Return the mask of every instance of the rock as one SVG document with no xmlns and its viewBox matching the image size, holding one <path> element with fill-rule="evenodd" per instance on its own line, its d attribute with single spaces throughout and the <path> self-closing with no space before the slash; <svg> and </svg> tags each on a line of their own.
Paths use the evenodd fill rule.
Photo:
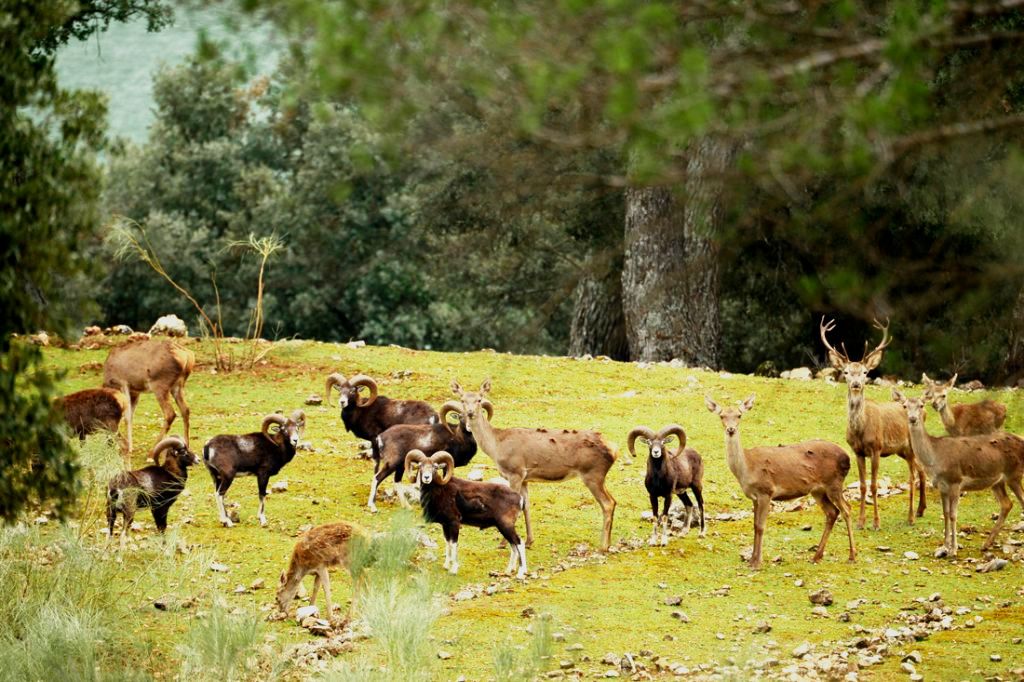
<svg viewBox="0 0 1024 682">
<path fill-rule="evenodd" d="M 831 605 L 833 602 L 833 597 L 830 591 L 823 588 L 809 594 L 809 599 L 812 604 L 827 606 Z"/>
<path fill-rule="evenodd" d="M 575 663 L 570 660 L 562 660 L 559 664 L 559 669 L 566 670 L 571 669 L 575 667 Z"/>
<path fill-rule="evenodd" d="M 167 597 L 161 597 L 153 602 L 154 607 L 158 610 L 167 611 L 169 605 Z"/>
<path fill-rule="evenodd" d="M 1001 655 L 997 654 L 991 654 L 989 657 L 991 662 L 1000 662 L 1003 660 L 1002 659 Z"/>
<path fill-rule="evenodd" d="M 102 334 L 102 329 L 97 326 L 93 325 L 86 327 L 83 331 L 83 335 L 87 337 L 92 336 L 96 336 Z"/>
<path fill-rule="evenodd" d="M 253 582 L 250 586 L 250 590 L 257 590 L 265 588 L 265 582 L 263 578 L 259 578 Z"/>
<path fill-rule="evenodd" d="M 295 617 L 297 624 L 303 625 L 304 621 L 311 618 L 315 618 L 319 613 L 318 607 L 315 605 L 308 605 L 297 608 Z"/>
<path fill-rule="evenodd" d="M 996 558 L 976 568 L 975 570 L 980 573 L 985 573 L 1003 570 L 1008 564 L 1007 560 L 999 558 Z"/>
<path fill-rule="evenodd" d="M 788 371 L 788 378 L 794 380 L 810 381 L 813 377 L 813 373 L 808 367 L 798 367 Z"/>
<path fill-rule="evenodd" d="M 664 603 L 667 606 L 676 606 L 680 605 L 682 600 L 681 596 L 675 595 L 677 596 L 670 596 L 665 598 Z"/>
<path fill-rule="evenodd" d="M 754 373 L 756 376 L 774 378 L 779 376 L 779 372 L 774 362 L 770 360 L 765 360 L 758 365 Z"/>
<path fill-rule="evenodd" d="M 680 620 L 680 622 L 685 623 L 689 623 L 690 619 L 686 613 L 681 611 L 673 611 L 671 615 L 674 619 Z"/>
<path fill-rule="evenodd" d="M 467 475 L 467 479 L 471 481 L 483 481 L 485 473 L 482 469 L 472 469 Z"/>
<path fill-rule="evenodd" d="M 29 342 L 35 345 L 46 347 L 50 345 L 50 337 L 47 332 L 41 331 L 36 334 L 27 337 Z"/>
<path fill-rule="evenodd" d="M 948 550 L 945 546 L 941 546 L 935 550 L 934 555 L 935 558 L 943 558 L 948 556 Z"/>
<path fill-rule="evenodd" d="M 772 626 L 766 621 L 762 621 L 756 625 L 753 631 L 756 634 L 764 634 L 769 632 L 772 630 Z"/>
<path fill-rule="evenodd" d="M 911 663 L 916 664 L 920 664 L 923 659 L 920 653 L 915 650 L 908 654 L 903 657 L 902 661 Z"/>
<path fill-rule="evenodd" d="M 173 314 L 160 316 L 150 329 L 148 333 L 151 335 L 164 335 L 174 337 L 188 337 L 188 330 L 185 322 Z"/>
<path fill-rule="evenodd" d="M 287 481 L 279 481 L 271 484 L 271 493 L 282 493 L 288 490 L 289 485 Z"/>
<path fill-rule="evenodd" d="M 356 349 L 361 348 L 366 346 L 366 342 L 363 340 L 355 340 L 350 342 L 345 345 L 351 349 Z"/>
<path fill-rule="evenodd" d="M 477 596 L 474 592 L 468 589 L 463 589 L 455 594 L 453 598 L 456 601 L 465 601 L 474 599 Z"/>
<path fill-rule="evenodd" d="M 214 561 L 215 562 L 211 562 L 209 566 L 210 570 L 217 572 L 226 572 L 230 569 L 228 566 L 222 563 Z"/>
<path fill-rule="evenodd" d="M 983 383 L 976 379 L 959 385 L 961 389 L 967 391 L 972 391 L 983 390 L 985 387 Z"/>
<path fill-rule="evenodd" d="M 313 406 L 317 406 L 323 404 L 323 398 L 318 394 L 313 393 L 305 401 L 305 405 Z"/>
<path fill-rule="evenodd" d="M 244 585 L 240 584 L 236 585 L 233 591 L 236 594 L 243 594 L 247 592 L 248 592 L 248 590 Z"/>
<path fill-rule="evenodd" d="M 812 608 L 812 615 L 820 617 L 828 617 L 828 611 L 826 607 L 818 605 Z"/>
<path fill-rule="evenodd" d="M 613 666 L 617 668 L 620 664 L 622 659 L 618 655 L 609 652 L 599 661 L 603 664 Z"/>
<path fill-rule="evenodd" d="M 836 381 L 839 375 L 838 370 L 832 367 L 826 367 L 816 371 L 815 377 L 820 380 L 830 381 L 829 380 Z"/>
<path fill-rule="evenodd" d="M 612 669 L 604 672 L 604 677 L 609 678 L 616 678 L 620 676 L 619 670 Z"/>
<path fill-rule="evenodd" d="M 798 658 L 802 658 L 809 654 L 811 649 L 811 645 L 806 641 L 795 648 L 792 652 L 793 657 Z"/>
<path fill-rule="evenodd" d="M 450 659 L 453 655 L 449 652 L 444 650 L 439 650 L 437 653 L 437 657 L 442 660 L 446 660 Z"/>
<path fill-rule="evenodd" d="M 108 335 L 116 335 L 129 336 L 133 334 L 134 332 L 131 327 L 122 324 L 120 325 L 115 325 L 111 327 L 104 331 Z"/>
<path fill-rule="evenodd" d="M 885 553 L 891 552 L 892 548 L 888 546 L 876 546 L 875 549 L 880 552 Z"/>
<path fill-rule="evenodd" d="M 903 662 L 900 667 L 902 671 L 906 672 L 908 674 L 915 674 L 916 672 L 914 665 L 908 662 Z"/>
<path fill-rule="evenodd" d="M 908 560 L 916 561 L 920 558 L 919 554 L 913 551 L 906 551 L 903 556 Z"/>
</svg>

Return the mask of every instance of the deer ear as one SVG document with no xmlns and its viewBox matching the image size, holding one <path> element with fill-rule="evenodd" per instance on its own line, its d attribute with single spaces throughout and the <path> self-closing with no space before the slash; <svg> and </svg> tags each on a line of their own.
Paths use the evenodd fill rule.
<svg viewBox="0 0 1024 682">
<path fill-rule="evenodd" d="M 926 373 L 922 373 L 921 379 L 921 383 L 927 385 L 932 383 L 932 380 L 928 377 Z"/>
<path fill-rule="evenodd" d="M 741 412 L 746 412 L 752 409 L 754 405 L 755 396 L 756 395 L 752 394 L 747 398 L 740 404 L 740 408 Z"/>
<path fill-rule="evenodd" d="M 479 391 L 481 395 L 486 395 L 491 389 L 491 381 L 489 377 L 482 383 Z"/>
<path fill-rule="evenodd" d="M 460 384 L 456 380 L 452 380 L 450 386 L 453 393 L 457 396 L 461 397 L 463 393 L 463 390 Z"/>
<path fill-rule="evenodd" d="M 951 379 L 950 380 L 948 384 L 950 388 L 954 388 L 958 377 L 958 373 L 955 373 Z"/>
<path fill-rule="evenodd" d="M 287 579 L 286 575 L 286 571 L 282 571 L 280 575 L 279 582 L 280 586 L 285 584 Z"/>
<path fill-rule="evenodd" d="M 844 359 L 836 352 L 830 349 L 829 348 L 827 355 L 830 365 L 837 370 L 841 370 L 845 367 L 846 363 Z"/>
<path fill-rule="evenodd" d="M 861 361 L 869 371 L 878 367 L 883 359 L 883 350 L 874 350 Z"/>
<path fill-rule="evenodd" d="M 706 395 L 704 400 L 707 408 L 710 412 L 718 414 L 721 410 L 720 406 L 709 396 Z"/>
<path fill-rule="evenodd" d="M 905 406 L 907 401 L 906 397 L 897 389 L 893 387 L 891 394 L 893 400 Z"/>
</svg>

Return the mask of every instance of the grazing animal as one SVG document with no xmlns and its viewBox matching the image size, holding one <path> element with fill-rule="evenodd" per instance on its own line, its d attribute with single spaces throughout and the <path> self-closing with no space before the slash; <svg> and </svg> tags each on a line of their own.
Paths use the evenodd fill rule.
<svg viewBox="0 0 1024 682">
<path fill-rule="evenodd" d="M 867 352 L 867 342 L 863 359 L 858 362 L 851 361 L 844 348 L 840 353 L 829 343 L 826 336 L 835 326 L 834 320 L 826 323 L 823 317 L 819 327 L 820 337 L 828 352 L 828 358 L 832 366 L 841 372 L 848 386 L 848 421 L 846 439 L 857 458 L 860 487 L 860 505 L 858 529 L 864 528 L 866 497 L 865 468 L 867 458 L 871 459 L 871 491 L 873 503 L 873 526 L 876 531 L 880 528 L 877 488 L 877 480 L 880 458 L 895 454 L 907 461 L 909 473 L 908 508 L 908 524 L 914 524 L 914 488 L 916 471 L 918 482 L 918 503 L 917 516 L 922 517 L 926 508 L 925 472 L 915 458 L 902 409 L 894 403 L 876 403 L 865 398 L 864 389 L 868 381 L 868 373 L 880 364 L 884 351 L 891 342 L 888 332 L 888 325 L 881 325 L 876 319 L 875 326 L 883 332 L 882 340 L 874 350 Z"/>
<path fill-rule="evenodd" d="M 508 480 L 512 490 L 522 494 L 524 501 L 524 515 L 527 534 L 526 545 L 530 547 L 533 539 L 527 485 L 530 481 L 559 482 L 578 476 L 593 495 L 602 509 L 603 521 L 600 549 L 605 552 L 609 548 L 616 501 L 605 486 L 607 474 L 617 457 L 598 432 L 588 431 L 517 428 L 496 429 L 489 423 L 494 408 L 486 397 L 491 388 L 490 380 L 486 380 L 477 392 L 465 392 L 456 380 L 452 382 L 452 390 L 462 403 L 465 416 L 479 447 L 494 460 L 501 476 Z"/>
<path fill-rule="evenodd" d="M 991 547 L 1013 505 L 1006 492 L 1008 485 L 1024 509 L 1024 490 L 1021 485 L 1024 474 L 1024 438 L 1003 432 L 982 435 L 934 437 L 925 431 L 926 410 L 924 397 L 910 399 L 894 388 L 892 396 L 904 409 L 914 450 L 941 496 L 944 522 L 944 542 L 940 552 L 956 557 L 958 551 L 957 530 L 957 514 L 961 492 L 991 489 L 1000 507 L 998 519 L 981 550 Z"/>
<path fill-rule="evenodd" d="M 340 416 L 346 429 L 357 437 L 371 442 L 373 456 L 376 462 L 379 458 L 377 437 L 389 428 L 398 424 L 438 424 L 439 418 L 437 413 L 426 401 L 412 400 L 398 400 L 378 395 L 378 388 L 376 382 L 368 376 L 359 374 L 347 379 L 341 373 L 333 373 L 326 378 L 325 400 L 329 402 L 332 388 L 338 388 Z M 370 395 L 364 399 L 358 392 L 365 388 Z"/>
<path fill-rule="evenodd" d="M 188 467 L 199 463 L 198 457 L 190 450 L 182 438 L 173 435 L 158 442 L 150 454 L 155 464 L 136 470 L 119 472 L 111 478 L 108 484 L 106 508 L 109 536 L 112 537 L 117 514 L 121 513 L 123 517 L 123 528 L 120 543 L 124 544 L 130 531 L 136 509 L 140 507 L 150 509 L 158 531 L 162 533 L 166 530 L 168 512 L 185 486 L 188 475 Z M 168 450 L 161 465 L 159 455 Z"/>
<path fill-rule="evenodd" d="M 330 568 L 341 566 L 349 571 L 355 542 L 362 541 L 369 542 L 370 534 L 358 525 L 345 522 L 337 522 L 314 527 L 299 537 L 294 547 L 287 570 L 281 573 L 279 587 L 276 594 L 277 603 L 282 613 L 288 615 L 290 605 L 304 577 L 312 572 L 315 576 L 309 604 L 314 607 L 319 588 L 323 586 L 326 601 L 328 618 L 333 620 L 334 606 L 332 600 L 329 573 Z M 352 609 L 350 605 L 349 616 Z"/>
<path fill-rule="evenodd" d="M 259 499 L 259 519 L 261 526 L 266 526 L 265 501 L 267 487 L 270 477 L 275 475 L 294 458 L 298 442 L 305 425 L 305 416 L 302 410 L 295 410 L 289 418 L 277 413 L 265 416 L 260 431 L 242 435 L 219 435 L 212 438 L 205 444 L 203 451 L 204 462 L 213 479 L 220 522 L 227 528 L 233 525 L 226 511 L 224 499 L 234 479 L 240 475 L 255 475 L 257 479 Z M 269 432 L 272 426 L 278 427 L 274 433 Z"/>
<path fill-rule="evenodd" d="M 752 394 L 736 408 L 722 408 L 709 396 L 704 397 L 708 410 L 720 417 L 724 429 L 727 463 L 744 493 L 754 504 L 754 549 L 749 563 L 752 568 L 759 569 L 762 564 L 762 540 L 772 500 L 787 501 L 809 494 L 813 496 L 825 515 L 826 524 L 812 562 L 819 562 L 823 556 L 826 544 L 837 518 L 841 515 L 846 525 L 849 542 L 849 560 L 854 562 L 856 554 L 848 504 L 843 496 L 844 480 L 850 468 L 850 458 L 840 446 L 824 440 L 812 440 L 777 447 L 765 446 L 745 449 L 740 445 L 739 424 L 742 415 L 752 409 L 755 398 Z"/>
<path fill-rule="evenodd" d="M 128 410 L 129 403 L 127 397 L 118 390 L 106 388 L 80 390 L 57 399 L 54 404 L 63 414 L 66 422 L 77 437 L 82 441 L 88 435 L 100 429 L 104 429 L 117 434 L 121 420 Z"/>
<path fill-rule="evenodd" d="M 163 413 L 164 421 L 158 440 L 162 440 L 167 434 L 176 415 L 171 403 L 172 396 L 178 407 L 184 424 L 184 439 L 187 445 L 190 441 L 190 410 L 184 392 L 185 384 L 194 368 L 195 360 L 194 353 L 168 340 L 143 339 L 112 348 L 104 364 L 104 387 L 122 391 L 130 404 L 127 414 L 127 448 L 129 455 L 132 450 L 132 434 L 134 413 L 141 392 L 153 391 Z"/>
<path fill-rule="evenodd" d="M 1001 429 L 1005 420 L 1007 411 L 1006 405 L 989 399 L 970 404 L 949 405 L 947 398 L 949 390 L 955 387 L 958 374 L 954 374 L 948 383 L 930 380 L 926 374 L 922 374 L 922 382 L 925 386 L 924 400 L 931 402 L 932 406 L 939 414 L 947 433 L 952 436 L 965 436 L 991 433 Z"/>
<path fill-rule="evenodd" d="M 505 573 L 510 573 L 518 567 L 517 578 L 524 578 L 527 570 L 524 544 L 514 528 L 519 512 L 524 506 L 524 498 L 503 484 L 487 482 L 474 482 L 453 477 L 455 463 L 452 455 L 441 450 L 428 457 L 422 451 L 415 449 L 407 453 L 405 468 L 415 472 L 421 491 L 420 500 L 426 521 L 440 524 L 446 541 L 444 568 L 454 575 L 458 573 L 458 539 L 461 526 L 467 525 L 483 529 L 495 526 L 510 546 L 510 559 Z"/>
<path fill-rule="evenodd" d="M 686 508 L 686 520 L 684 534 L 688 533 L 695 510 L 686 490 L 691 489 L 699 507 L 700 521 L 700 537 L 704 537 L 706 530 L 702 491 L 703 463 L 700 454 L 692 448 L 686 448 L 686 435 L 681 426 L 673 424 L 656 433 L 647 427 L 637 426 L 628 435 L 628 450 L 636 458 L 635 443 L 638 438 L 647 443 L 649 450 L 645 480 L 645 486 L 648 492 L 654 518 L 654 528 L 649 544 L 654 545 L 659 543 L 658 535 L 661 528 L 660 545 L 667 545 L 669 537 L 669 512 L 673 495 L 677 495 Z M 669 452 L 665 443 L 674 436 L 679 441 L 675 452 Z M 658 498 L 664 498 L 662 515 L 658 514 Z"/>
<path fill-rule="evenodd" d="M 461 404 L 450 400 L 441 407 L 439 424 L 401 424 L 393 426 L 377 437 L 377 448 L 379 460 L 376 464 L 368 504 L 371 511 L 376 512 L 375 498 L 379 485 L 393 473 L 396 486 L 403 479 L 406 454 L 415 448 L 429 455 L 442 450 L 451 454 L 457 467 L 467 464 L 476 453 L 477 444 L 461 411 Z M 458 421 L 455 425 L 448 422 L 448 414 L 458 414 Z M 399 498 L 403 506 L 409 506 L 399 487 Z"/>
</svg>

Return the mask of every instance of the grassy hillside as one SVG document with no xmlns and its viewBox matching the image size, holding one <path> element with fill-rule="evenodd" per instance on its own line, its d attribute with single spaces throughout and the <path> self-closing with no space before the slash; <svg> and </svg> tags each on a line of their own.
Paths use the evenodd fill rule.
<svg viewBox="0 0 1024 682">
<path fill-rule="evenodd" d="M 885 661 L 862 672 L 862 677 L 900 677 L 900 652 L 916 649 L 924 659 L 916 669 L 927 678 L 957 679 L 1002 674 L 1024 664 L 1024 645 L 1012 643 L 1024 630 L 1022 532 L 1004 533 L 1001 544 L 1017 556 L 1004 571 L 979 575 L 973 565 L 996 506 L 990 494 L 969 494 L 961 506 L 963 550 L 959 562 L 931 558 L 943 535 L 937 493 L 929 491 L 927 514 L 911 529 L 905 524 L 906 493 L 882 498 L 882 531 L 857 531 L 858 562 L 847 564 L 844 532 L 837 526 L 821 565 L 808 563 L 823 526 L 818 509 L 773 513 L 765 536 L 766 569 L 752 573 L 740 560 L 740 550 L 751 544 L 751 518 L 716 521 L 716 515 L 751 510 L 725 463 L 722 426 L 702 405 L 705 392 L 724 404 L 757 393 L 756 408 L 742 420 L 743 444 L 777 444 L 820 436 L 845 445 L 845 385 L 773 380 L 679 368 L 479 352 L 459 354 L 295 342 L 280 344 L 254 373 L 218 375 L 211 372 L 209 348 L 194 345 L 201 364 L 188 383 L 195 451 L 212 434 L 252 431 L 269 411 L 299 407 L 310 393 L 321 393 L 328 371 L 363 372 L 380 379 L 381 394 L 443 402 L 454 377 L 470 388 L 491 377 L 496 426 L 545 426 L 600 430 L 621 452 L 607 484 L 618 502 L 611 554 L 595 556 L 601 512 L 580 481 L 530 486 L 536 541 L 527 558 L 537 577 L 521 585 L 491 578 L 488 572 L 503 569 L 507 558 L 495 531 L 464 530 L 460 544 L 461 573 L 454 579 L 442 575 L 440 549 L 421 563 L 454 594 L 468 586 L 495 584 L 494 594 L 450 602 L 434 643 L 453 655 L 436 663 L 436 678 L 489 678 L 495 643 L 526 641 L 531 612 L 552 614 L 556 635 L 554 669 L 564 662 L 589 677 L 611 669 L 600 662 L 606 653 L 631 653 L 650 667 L 655 655 L 690 668 L 777 659 L 776 672 L 795 662 L 790 651 L 806 640 L 822 650 L 867 628 L 900 627 L 900 613 L 938 592 L 947 606 L 972 609 L 954 618 L 958 627 L 912 644 L 893 644 Z M 168 589 L 183 595 L 214 588 L 225 591 L 229 605 L 266 611 L 300 526 L 345 518 L 382 530 L 397 509 L 393 502 L 378 503 L 382 513 L 372 516 L 365 507 L 372 465 L 356 457 L 356 440 L 343 430 L 335 407 L 307 407 L 307 434 L 317 451 L 302 453 L 275 480 L 288 480 L 288 491 L 267 498 L 268 528 L 258 526 L 255 480 L 238 479 L 228 498 L 240 503 L 241 523 L 230 530 L 218 525 L 210 480 L 201 467 L 188 481 L 187 493 L 172 511 L 171 522 L 186 543 L 228 566 L 228 572 L 169 577 Z M 671 422 L 681 423 L 706 464 L 707 538 L 675 538 L 667 548 L 648 548 L 643 458 L 630 464 L 624 435 L 638 423 L 659 428 Z M 158 673 L 176 669 L 175 635 L 184 632 L 195 615 L 189 611 L 155 611 L 140 597 L 146 628 L 137 635 L 153 643 L 149 660 L 135 662 Z M 67 391 L 99 385 L 104 351 L 49 350 L 48 361 L 67 370 Z M 135 443 L 152 444 L 159 430 L 159 413 L 153 396 L 143 396 L 136 419 Z M 1024 432 L 1024 402 L 1015 391 L 990 394 L 1009 404 L 1008 430 Z M 269 637 L 277 643 L 308 639 L 306 632 L 288 622 L 269 624 Z M 814 615 L 808 593 L 827 587 L 836 601 L 823 615 Z M 882 476 L 899 483 L 907 478 L 903 460 L 884 459 Z M 344 602 L 351 590 L 341 574 L 334 581 L 335 600 Z M 234 595 L 232 588 L 264 578 L 268 588 Z M 100 544 L 100 519 L 82 519 L 82 527 Z M 359 641 L 353 655 L 374 655 L 374 640 Z M 481 452 L 473 462 L 495 476 L 494 464 Z M 888 390 L 871 387 L 869 397 L 885 400 Z M 151 517 L 140 515 L 147 537 L 153 532 Z M 1007 527 L 1020 523 L 1022 510 L 1014 508 Z M 942 426 L 933 412 L 928 427 L 937 434 Z M 771 625 L 770 634 L 753 632 L 762 620 Z M 440 527 L 430 526 L 429 535 L 441 543 Z M 668 597 L 681 597 L 678 607 L 665 605 Z M 672 611 L 684 611 L 689 620 L 672 617 Z M 906 559 L 905 551 L 918 552 L 919 560 Z"/>
</svg>

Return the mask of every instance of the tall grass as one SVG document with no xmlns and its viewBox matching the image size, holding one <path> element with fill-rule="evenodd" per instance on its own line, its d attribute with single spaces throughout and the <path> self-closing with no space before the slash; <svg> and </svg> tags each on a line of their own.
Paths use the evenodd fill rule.
<svg viewBox="0 0 1024 682">
<path fill-rule="evenodd" d="M 525 648 L 515 646 L 511 641 L 495 647 L 493 654 L 494 679 L 499 682 L 510 682 L 535 679 L 548 669 L 553 651 L 552 621 L 549 615 L 543 613 L 534 624 L 529 644 Z"/>
<path fill-rule="evenodd" d="M 190 629 L 184 643 L 177 648 L 182 657 L 182 674 L 185 679 L 218 680 L 227 681 L 247 679 L 257 667 L 257 648 L 260 643 L 263 629 L 261 620 L 253 613 L 229 614 L 221 600 L 214 600 L 213 606 L 206 618 L 198 619 Z"/>
</svg>

